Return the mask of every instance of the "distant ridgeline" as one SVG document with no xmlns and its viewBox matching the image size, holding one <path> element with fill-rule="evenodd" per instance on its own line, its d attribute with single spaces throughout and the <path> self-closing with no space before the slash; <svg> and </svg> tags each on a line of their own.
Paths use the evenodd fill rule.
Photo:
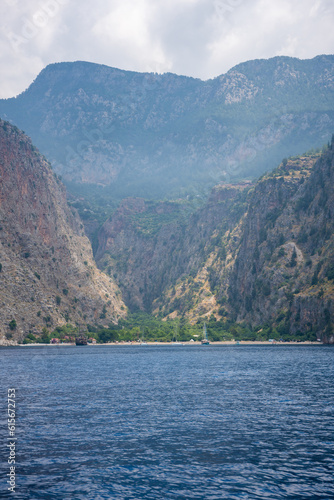
<svg viewBox="0 0 334 500">
<path fill-rule="evenodd" d="M 0 101 L 0 116 L 25 130 L 42 152 L 51 162 L 57 174 L 61 175 L 71 191 L 90 197 L 103 195 L 105 199 L 138 196 L 155 199 L 196 193 L 222 182 L 256 178 L 286 157 L 319 147 L 328 141 L 334 128 L 334 55 L 321 55 L 309 61 L 286 57 L 250 61 L 238 65 L 219 77 L 206 81 L 167 73 L 162 75 L 124 71 L 106 66 L 82 62 L 52 64 L 45 68 L 25 92 L 15 98 Z"/>
</svg>

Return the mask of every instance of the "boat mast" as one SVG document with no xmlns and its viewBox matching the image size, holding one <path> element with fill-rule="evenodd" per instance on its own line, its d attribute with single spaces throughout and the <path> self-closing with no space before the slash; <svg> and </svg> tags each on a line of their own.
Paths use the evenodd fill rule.
<svg viewBox="0 0 334 500">
<path fill-rule="evenodd" d="M 206 324 L 204 321 L 203 332 L 203 338 L 204 340 L 208 340 L 207 335 Z"/>
</svg>

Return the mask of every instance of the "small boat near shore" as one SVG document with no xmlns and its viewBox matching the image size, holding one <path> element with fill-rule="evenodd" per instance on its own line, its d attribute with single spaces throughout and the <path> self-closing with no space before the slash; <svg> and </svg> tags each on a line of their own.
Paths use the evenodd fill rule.
<svg viewBox="0 0 334 500">
<path fill-rule="evenodd" d="M 178 341 L 177 338 L 177 328 L 175 328 L 175 331 L 174 336 L 172 341 L 172 345 L 183 346 L 183 343 Z"/>
<path fill-rule="evenodd" d="M 77 337 L 76 338 L 75 342 L 77 346 L 87 345 L 88 341 L 86 336 L 84 335 L 80 335 Z"/>
<path fill-rule="evenodd" d="M 210 345 L 210 343 L 207 336 L 207 331 L 205 322 L 204 321 L 203 332 L 203 339 L 201 341 L 201 345 Z"/>
<path fill-rule="evenodd" d="M 145 341 L 144 336 L 144 329 L 143 327 L 142 336 L 142 337 L 140 345 L 142 346 L 146 346 L 149 344 Z"/>
</svg>

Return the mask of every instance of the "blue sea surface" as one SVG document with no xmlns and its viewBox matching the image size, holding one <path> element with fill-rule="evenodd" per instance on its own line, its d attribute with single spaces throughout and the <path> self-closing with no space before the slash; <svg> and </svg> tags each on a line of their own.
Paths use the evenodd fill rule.
<svg viewBox="0 0 334 500">
<path fill-rule="evenodd" d="M 57 500 L 148 499 L 229 499 L 334 499 L 334 348 L 327 346 L 212 346 L 86 346 L 10 347 L 0 349 L 1 410 L 0 419 L 1 460 L 0 498 Z M 8 457 L 7 388 L 16 388 L 16 493 L 7 492 Z"/>
</svg>

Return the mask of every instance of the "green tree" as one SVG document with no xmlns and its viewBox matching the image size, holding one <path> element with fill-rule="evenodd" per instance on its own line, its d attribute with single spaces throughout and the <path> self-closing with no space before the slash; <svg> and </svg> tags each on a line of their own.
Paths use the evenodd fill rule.
<svg viewBox="0 0 334 500">
<path fill-rule="evenodd" d="M 10 321 L 9 326 L 9 327 L 12 331 L 16 329 L 17 325 L 16 320 L 14 319 Z"/>
<path fill-rule="evenodd" d="M 49 332 L 47 328 L 43 326 L 41 339 L 42 343 L 50 343 Z"/>
<path fill-rule="evenodd" d="M 294 249 L 291 257 L 290 266 L 291 267 L 295 267 L 297 263 L 297 255 L 295 247 Z"/>
</svg>

